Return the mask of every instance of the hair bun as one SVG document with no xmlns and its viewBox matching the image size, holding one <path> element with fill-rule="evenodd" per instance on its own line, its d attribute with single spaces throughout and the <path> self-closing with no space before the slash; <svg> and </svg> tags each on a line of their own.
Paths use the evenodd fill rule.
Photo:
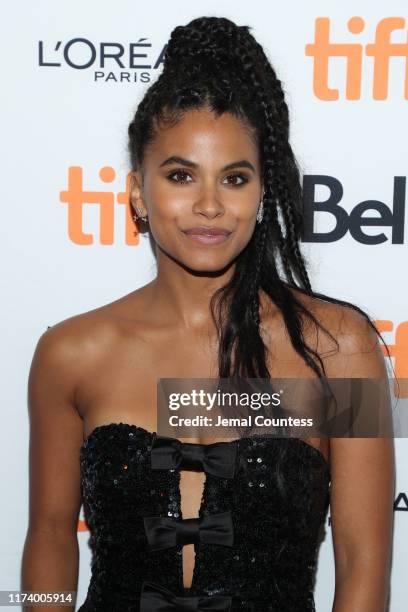
<svg viewBox="0 0 408 612">
<path fill-rule="evenodd" d="M 177 67 L 181 62 L 184 63 L 189 59 L 198 60 L 200 57 L 218 62 L 226 61 L 230 61 L 231 55 L 236 48 L 238 38 L 243 30 L 248 31 L 247 26 L 238 26 L 233 22 L 225 18 L 209 17 L 201 17 L 196 19 L 184 26 L 177 26 L 172 32 L 166 48 L 164 62 L 164 69 L 171 67 Z"/>
</svg>

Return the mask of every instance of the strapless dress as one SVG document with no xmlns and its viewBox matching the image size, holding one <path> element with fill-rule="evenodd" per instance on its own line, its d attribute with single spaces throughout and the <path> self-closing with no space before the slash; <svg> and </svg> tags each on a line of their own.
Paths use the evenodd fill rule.
<svg viewBox="0 0 408 612">
<path fill-rule="evenodd" d="M 331 476 L 329 464 L 318 449 L 301 439 L 268 437 L 263 434 L 210 444 L 185 443 L 127 423 L 112 423 L 95 427 L 80 449 L 81 482 L 84 517 L 89 529 L 89 544 L 92 552 L 91 575 L 86 597 L 77 612 L 148 612 L 193 611 L 313 612 L 315 608 L 313 592 L 319 540 L 324 533 L 325 519 L 329 505 Z M 205 471 L 205 480 L 197 518 L 183 518 L 181 509 L 180 470 Z M 194 543 L 195 561 L 190 589 L 183 586 L 182 546 Z"/>
</svg>

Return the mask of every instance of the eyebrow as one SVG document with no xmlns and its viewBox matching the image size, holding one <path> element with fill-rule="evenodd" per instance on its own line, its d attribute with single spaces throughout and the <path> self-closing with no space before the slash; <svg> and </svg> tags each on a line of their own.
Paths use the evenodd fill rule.
<svg viewBox="0 0 408 612">
<path fill-rule="evenodd" d="M 199 165 L 193 161 L 177 156 L 171 156 L 159 165 L 161 167 L 173 164 L 178 164 L 193 168 L 197 168 Z M 224 171 L 231 170 L 240 167 L 245 167 L 251 169 L 255 174 L 255 169 L 252 163 L 247 160 L 243 159 L 229 164 L 225 166 L 220 170 Z"/>
</svg>

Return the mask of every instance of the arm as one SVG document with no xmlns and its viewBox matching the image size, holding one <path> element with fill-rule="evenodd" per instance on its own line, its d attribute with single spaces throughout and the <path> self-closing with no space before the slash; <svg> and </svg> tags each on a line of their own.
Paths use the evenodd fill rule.
<svg viewBox="0 0 408 612">
<path fill-rule="evenodd" d="M 30 426 L 29 459 L 29 521 L 22 559 L 22 590 L 43 591 L 51 592 L 77 589 L 79 554 L 77 536 L 78 517 L 81 503 L 79 453 L 83 435 L 82 421 L 75 407 L 74 399 L 77 362 L 74 338 L 69 325 L 63 322 L 47 330 L 39 339 L 33 358 L 28 379 L 28 395 Z M 48 606 L 26 606 L 24 612 L 50 610 Z M 66 606 L 52 606 L 52 610 L 70 611 L 75 608 Z"/>
<path fill-rule="evenodd" d="M 330 440 L 332 475 L 331 514 L 336 577 L 333 612 L 385 612 L 389 589 L 389 578 L 392 538 L 395 463 L 393 438 L 334 438 Z M 364 321 L 356 319 L 352 316 L 348 321 L 348 332 L 340 338 L 340 351 L 344 360 L 342 370 L 344 377 L 365 378 L 387 378 L 385 363 L 377 336 Z"/>
</svg>

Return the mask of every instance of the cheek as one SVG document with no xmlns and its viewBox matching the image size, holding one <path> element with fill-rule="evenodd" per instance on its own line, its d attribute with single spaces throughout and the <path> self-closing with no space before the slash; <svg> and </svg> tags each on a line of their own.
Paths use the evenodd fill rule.
<svg viewBox="0 0 408 612">
<path fill-rule="evenodd" d="M 185 214 L 190 210 L 194 201 L 194 197 L 190 189 L 183 191 L 183 189 L 175 189 L 165 181 L 159 180 L 145 190 L 145 197 L 150 209 L 150 215 L 152 218 L 159 217 L 162 219 L 173 219 Z"/>
<path fill-rule="evenodd" d="M 235 194 L 235 197 L 231 197 L 229 201 L 225 203 L 226 215 L 231 219 L 235 219 L 238 224 L 242 225 L 250 223 L 258 210 L 259 202 L 257 199 L 257 195 L 253 191 L 243 194 Z"/>
</svg>

